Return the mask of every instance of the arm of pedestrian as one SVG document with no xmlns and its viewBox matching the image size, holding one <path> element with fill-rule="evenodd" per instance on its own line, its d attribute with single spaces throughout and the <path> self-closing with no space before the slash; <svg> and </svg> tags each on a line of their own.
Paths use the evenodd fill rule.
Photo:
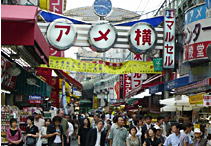
<svg viewBox="0 0 211 146">
<path fill-rule="evenodd" d="M 114 139 L 110 138 L 110 146 L 112 146 L 113 140 Z"/>
<path fill-rule="evenodd" d="M 78 145 L 80 146 L 80 136 L 78 136 Z"/>
<path fill-rule="evenodd" d="M 64 136 L 62 134 L 62 146 L 64 146 Z"/>
<path fill-rule="evenodd" d="M 39 137 L 39 133 L 38 132 L 34 135 L 32 134 L 31 136 L 35 138 L 38 138 Z"/>
</svg>

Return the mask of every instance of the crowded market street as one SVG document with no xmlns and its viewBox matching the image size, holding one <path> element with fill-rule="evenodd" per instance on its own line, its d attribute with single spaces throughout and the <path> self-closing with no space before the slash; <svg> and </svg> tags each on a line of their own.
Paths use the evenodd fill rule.
<svg viewBox="0 0 211 146">
<path fill-rule="evenodd" d="M 1 0 L 1 141 L 1 146 L 211 146 L 211 0 L 101 0 Z"/>
</svg>

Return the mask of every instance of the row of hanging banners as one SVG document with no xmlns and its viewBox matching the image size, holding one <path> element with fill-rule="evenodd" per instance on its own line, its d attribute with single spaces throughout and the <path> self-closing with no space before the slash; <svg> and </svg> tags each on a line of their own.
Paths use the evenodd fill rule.
<svg viewBox="0 0 211 146">
<path fill-rule="evenodd" d="M 175 10 L 170 9 L 166 9 L 164 19 L 164 33 L 163 37 L 161 41 L 164 56 L 162 61 L 153 64 L 153 61 L 128 61 L 120 63 L 114 63 L 101 61 L 95 62 L 84 62 L 79 60 L 75 60 L 70 58 L 66 58 L 50 56 L 49 61 L 49 68 L 55 69 L 76 71 L 79 72 L 104 73 L 113 74 L 127 74 L 132 72 L 135 73 L 141 73 L 160 74 L 159 70 L 154 70 L 154 65 L 163 66 L 158 68 L 162 68 L 170 69 L 174 68 L 175 62 Z M 155 48 L 158 44 L 158 34 L 154 27 L 150 24 L 145 22 L 134 23 L 134 24 L 127 33 L 127 39 L 122 39 L 123 43 L 127 43 L 130 51 L 136 54 L 141 54 L 145 53 L 150 50 Z M 89 43 L 89 47 L 93 50 L 97 52 L 106 52 L 111 48 L 115 48 L 115 44 L 120 40 L 121 42 L 121 36 L 126 34 L 117 33 L 116 27 L 109 23 L 100 23 L 91 26 L 89 30 L 88 35 L 84 33 L 84 39 Z M 47 30 L 47 39 L 50 45 L 55 49 L 61 51 L 67 50 L 72 46 L 76 46 L 75 43 L 77 40 L 77 31 L 73 24 L 67 19 L 57 19 L 50 24 Z M 83 25 L 80 26 L 83 27 Z"/>
</svg>

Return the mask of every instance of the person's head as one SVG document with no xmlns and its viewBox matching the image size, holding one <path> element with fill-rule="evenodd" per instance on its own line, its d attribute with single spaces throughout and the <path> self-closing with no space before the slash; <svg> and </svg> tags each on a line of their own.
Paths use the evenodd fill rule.
<svg viewBox="0 0 211 146">
<path fill-rule="evenodd" d="M 58 109 L 57 112 L 57 116 L 59 116 L 61 118 L 65 117 L 64 116 L 64 110 L 62 109 Z"/>
<path fill-rule="evenodd" d="M 169 122 L 169 116 L 167 114 L 164 118 L 164 122 L 167 123 Z"/>
<path fill-rule="evenodd" d="M 134 125 L 138 127 L 140 126 L 139 123 L 139 119 L 137 119 L 134 121 Z"/>
<path fill-rule="evenodd" d="M 64 117 L 69 123 L 70 121 L 70 116 L 67 114 L 65 114 Z"/>
<path fill-rule="evenodd" d="M 53 125 L 58 126 L 62 123 L 61 122 L 62 118 L 59 116 L 55 116 L 53 119 Z"/>
<path fill-rule="evenodd" d="M 52 122 L 50 118 L 46 118 L 45 121 L 45 126 L 48 127 Z"/>
<path fill-rule="evenodd" d="M 148 125 L 150 124 L 152 120 L 152 116 L 148 115 L 146 117 L 145 115 L 145 120 Z"/>
<path fill-rule="evenodd" d="M 109 109 L 109 113 L 111 116 L 112 112 L 112 109 Z"/>
<path fill-rule="evenodd" d="M 118 119 L 118 116 L 117 115 L 113 117 L 113 123 L 117 123 Z"/>
<path fill-rule="evenodd" d="M 145 117 L 141 116 L 139 118 L 139 124 L 140 126 L 144 124 L 144 118 Z"/>
<path fill-rule="evenodd" d="M 136 119 L 136 114 L 133 114 L 132 116 L 132 120 L 135 121 Z"/>
<path fill-rule="evenodd" d="M 200 138 L 202 134 L 199 128 L 195 128 L 194 130 L 194 134 L 196 138 Z"/>
<path fill-rule="evenodd" d="M 144 137 L 145 137 L 146 140 L 149 136 L 149 131 L 148 129 L 145 133 Z"/>
<path fill-rule="evenodd" d="M 99 114 L 95 113 L 97 114 L 94 114 L 94 118 L 93 116 L 95 122 L 97 122 L 98 121 L 100 117 Z"/>
<path fill-rule="evenodd" d="M 104 121 L 102 120 L 98 120 L 96 124 L 99 131 L 101 131 L 104 126 Z"/>
<path fill-rule="evenodd" d="M 111 127 L 112 123 L 110 119 L 109 119 L 106 121 L 107 127 Z"/>
<path fill-rule="evenodd" d="M 131 128 L 130 126 L 129 133 L 133 136 L 135 136 L 137 132 L 137 131 L 136 127 L 132 126 Z"/>
<path fill-rule="evenodd" d="M 178 133 L 176 134 L 180 133 L 181 127 L 182 126 L 178 123 L 174 123 L 172 126 L 172 132 L 174 133 Z"/>
<path fill-rule="evenodd" d="M 150 128 L 149 131 L 149 135 L 150 137 L 154 137 L 156 133 L 156 129 L 154 128 Z"/>
<path fill-rule="evenodd" d="M 179 123 L 182 124 L 184 123 L 184 119 L 183 118 L 179 118 Z"/>
<path fill-rule="evenodd" d="M 27 122 L 29 125 L 33 125 L 34 123 L 34 117 L 32 116 L 28 116 L 27 118 Z"/>
<path fill-rule="evenodd" d="M 102 114 L 101 117 L 102 120 L 105 121 L 105 114 Z"/>
<path fill-rule="evenodd" d="M 14 128 L 17 127 L 17 120 L 15 118 L 11 118 L 10 121 L 10 126 Z"/>
<path fill-rule="evenodd" d="M 90 128 L 90 122 L 89 117 L 88 119 L 87 117 L 83 119 L 82 127 L 84 126 L 88 126 L 86 127 Z"/>
<path fill-rule="evenodd" d="M 118 126 L 122 126 L 124 124 L 124 120 L 122 116 L 118 116 L 117 120 L 117 124 Z"/>
<path fill-rule="evenodd" d="M 163 123 L 164 118 L 162 116 L 158 116 L 157 119 L 157 121 L 158 125 L 162 125 Z"/>
<path fill-rule="evenodd" d="M 33 114 L 34 114 L 34 118 L 37 120 L 41 117 L 41 113 L 42 114 L 40 110 L 36 109 L 38 110 L 35 110 Z"/>
<path fill-rule="evenodd" d="M 193 125 L 191 122 L 186 122 L 188 123 L 184 123 L 184 130 L 186 133 L 190 133 L 192 129 Z"/>
<path fill-rule="evenodd" d="M 154 127 L 156 130 L 156 136 L 160 136 L 158 137 L 162 136 L 161 129 L 158 125 L 155 125 Z"/>
</svg>

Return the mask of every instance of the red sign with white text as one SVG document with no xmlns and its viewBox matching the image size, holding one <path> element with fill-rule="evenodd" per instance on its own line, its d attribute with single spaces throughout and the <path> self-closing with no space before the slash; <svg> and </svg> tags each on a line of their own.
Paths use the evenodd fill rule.
<svg viewBox="0 0 211 146">
<path fill-rule="evenodd" d="M 201 42 L 185 46 L 184 51 L 184 61 L 188 61 L 200 59 L 207 59 L 207 55 L 206 51 L 208 46 L 211 42 L 211 41 L 204 41 L 206 42 Z"/>
<path fill-rule="evenodd" d="M 137 73 L 132 73 L 132 89 L 134 89 L 142 85 L 142 77 L 141 79 L 142 75 L 143 74 Z M 132 56 L 132 60 L 140 61 L 144 61 L 144 60 L 143 56 L 144 58 L 143 54 L 133 54 Z"/>
<path fill-rule="evenodd" d="M 50 101 L 52 101 L 52 106 L 59 108 L 59 78 L 57 77 L 52 77 L 52 86 L 53 88 L 52 89 Z"/>
<path fill-rule="evenodd" d="M 132 87 L 132 83 L 131 85 L 132 80 L 131 82 L 131 76 L 128 75 L 130 74 L 124 74 L 124 96 L 125 98 L 128 94 L 129 96 L 130 91 L 131 93 Z"/>
<path fill-rule="evenodd" d="M 61 14 L 63 13 L 63 0 L 49 0 L 49 7 L 50 11 Z"/>
</svg>

